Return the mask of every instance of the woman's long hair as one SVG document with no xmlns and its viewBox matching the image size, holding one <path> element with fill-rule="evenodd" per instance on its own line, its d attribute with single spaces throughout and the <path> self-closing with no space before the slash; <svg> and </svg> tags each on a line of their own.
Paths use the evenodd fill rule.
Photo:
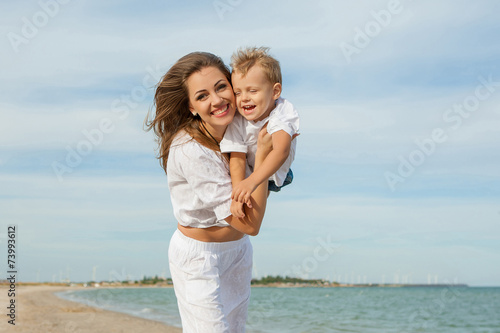
<svg viewBox="0 0 500 333">
<path fill-rule="evenodd" d="M 193 73 L 198 72 L 207 67 L 214 67 L 219 69 L 226 77 L 230 83 L 230 71 L 223 62 L 221 58 L 210 53 L 202 52 L 193 52 L 179 59 L 167 72 L 157 86 L 154 99 L 154 103 L 156 107 L 156 111 L 152 120 L 149 112 L 145 122 L 146 131 L 153 129 L 156 136 L 156 140 L 158 144 L 158 158 L 162 167 L 166 171 L 168 156 L 172 140 L 179 131 L 184 130 L 196 140 L 203 145 L 215 151 L 220 151 L 219 146 L 200 129 L 201 118 L 192 114 L 189 109 L 189 105 L 188 90 L 186 82 Z"/>
</svg>

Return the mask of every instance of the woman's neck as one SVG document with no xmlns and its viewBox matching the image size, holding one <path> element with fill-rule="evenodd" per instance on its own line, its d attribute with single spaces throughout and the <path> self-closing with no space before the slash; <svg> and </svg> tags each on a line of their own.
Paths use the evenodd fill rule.
<svg viewBox="0 0 500 333">
<path fill-rule="evenodd" d="M 222 129 L 223 128 L 218 129 L 213 127 L 206 123 L 202 121 L 201 122 L 201 128 L 200 128 L 203 133 L 209 137 L 218 145 L 222 139 L 226 128 L 228 126 L 226 126 Z"/>
<path fill-rule="evenodd" d="M 219 143 L 222 139 L 224 134 L 227 127 L 228 126 L 219 127 L 221 128 L 213 127 L 207 123 L 202 121 L 201 124 L 201 128 L 204 133 L 208 136 L 212 138 Z"/>
</svg>

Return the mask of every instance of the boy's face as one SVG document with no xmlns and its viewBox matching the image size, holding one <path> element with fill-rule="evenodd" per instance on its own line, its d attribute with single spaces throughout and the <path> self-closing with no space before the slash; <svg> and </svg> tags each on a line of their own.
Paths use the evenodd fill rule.
<svg viewBox="0 0 500 333">
<path fill-rule="evenodd" d="M 259 121 L 265 119 L 275 107 L 275 100 L 281 95 L 281 84 L 279 83 L 272 84 L 267 78 L 263 70 L 260 65 L 252 66 L 244 77 L 240 72 L 236 71 L 232 72 L 232 82 L 233 88 L 236 98 L 236 103 L 239 113 L 245 118 L 250 121 Z"/>
</svg>

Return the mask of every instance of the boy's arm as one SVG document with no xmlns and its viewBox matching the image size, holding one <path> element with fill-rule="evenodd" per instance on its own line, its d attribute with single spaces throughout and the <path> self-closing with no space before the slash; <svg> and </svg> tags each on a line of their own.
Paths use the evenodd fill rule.
<svg viewBox="0 0 500 333">
<path fill-rule="evenodd" d="M 246 167 L 246 154 L 239 152 L 231 152 L 229 165 L 230 169 L 230 174 L 233 188 L 237 186 L 239 183 L 245 179 Z M 243 218 L 245 214 L 244 213 L 243 203 L 238 202 L 233 200 L 231 204 L 231 208 L 230 208 L 232 215 L 233 215 L 239 218 Z M 251 204 L 249 207 L 251 208 Z"/>
<path fill-rule="evenodd" d="M 268 182 L 262 182 L 251 195 L 251 199 L 253 208 L 248 210 L 244 218 L 237 218 L 231 215 L 225 219 L 232 227 L 246 234 L 254 236 L 258 234 L 264 217 L 267 202 L 268 190 Z M 271 136 L 267 132 L 266 130 L 261 130 L 259 134 L 257 151 L 255 157 L 255 167 L 258 168 L 262 163 L 272 148 Z"/>
<path fill-rule="evenodd" d="M 273 149 L 267 156 L 261 165 L 255 169 L 253 173 L 248 178 L 241 181 L 235 185 L 233 182 L 233 199 L 239 202 L 248 202 L 251 194 L 257 187 L 261 183 L 268 180 L 270 176 L 274 174 L 282 165 L 288 157 L 292 139 L 288 133 L 283 130 L 280 130 L 272 134 L 272 139 Z"/>
<path fill-rule="evenodd" d="M 246 155 L 245 153 L 237 152 L 231 152 L 230 157 L 230 164 L 229 162 L 230 170 L 230 174 L 233 187 L 237 185 L 243 180 L 245 179 L 246 163 Z"/>
</svg>

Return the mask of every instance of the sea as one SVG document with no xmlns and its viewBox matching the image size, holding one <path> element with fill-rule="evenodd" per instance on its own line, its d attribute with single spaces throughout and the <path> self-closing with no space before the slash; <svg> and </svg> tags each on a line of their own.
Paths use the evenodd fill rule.
<svg viewBox="0 0 500 333">
<path fill-rule="evenodd" d="M 332 288 L 304 287 L 299 288 L 253 287 L 247 322 L 247 332 L 252 333 L 320 333 L 324 332 L 399 333 L 427 332 L 438 333 L 500 333 L 500 287 L 427 287 L 336 287 Z M 57 293 L 62 298 L 109 310 L 126 313 L 135 316 L 158 321 L 180 328 L 181 324 L 173 288 L 91 288 L 87 289 Z"/>
</svg>

